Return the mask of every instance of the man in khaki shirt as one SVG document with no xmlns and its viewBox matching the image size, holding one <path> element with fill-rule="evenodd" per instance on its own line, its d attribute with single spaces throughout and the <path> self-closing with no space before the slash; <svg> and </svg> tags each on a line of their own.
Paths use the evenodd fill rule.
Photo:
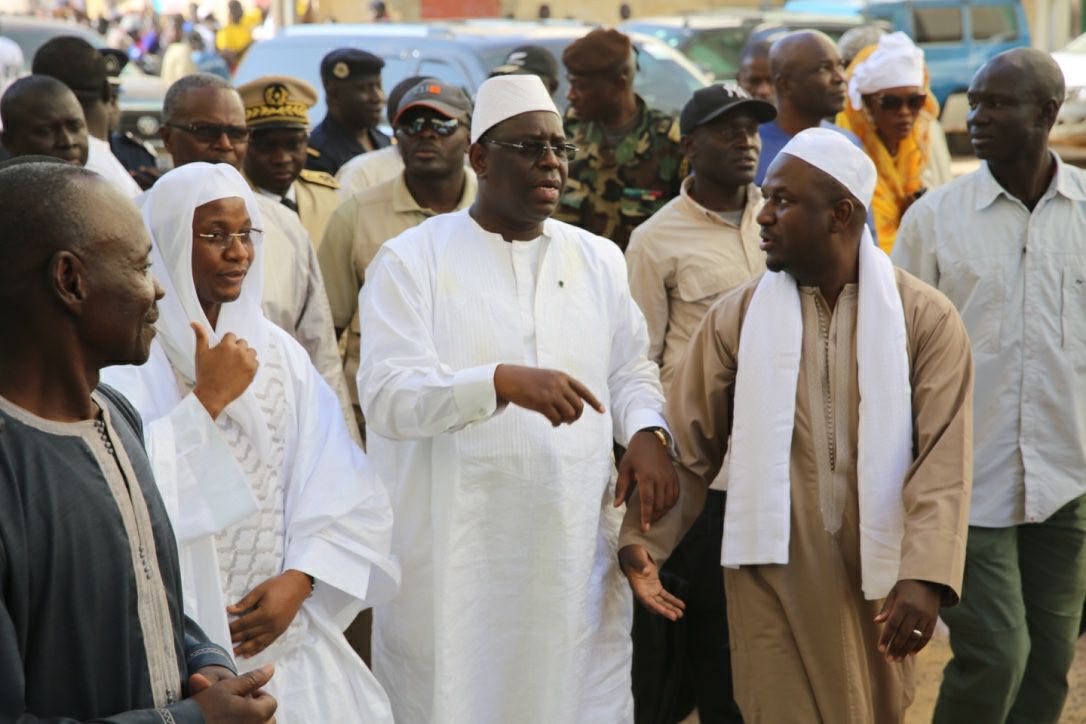
<svg viewBox="0 0 1086 724">
<path fill-rule="evenodd" d="M 689 340 L 713 303 L 726 291 L 765 271 L 765 254 L 759 248 L 760 228 L 755 220 L 762 205 L 762 194 L 753 183 L 760 147 L 758 125 L 777 116 L 774 107 L 734 85 L 712 85 L 695 93 L 680 115 L 683 151 L 694 173 L 683 181 L 681 194 L 633 231 L 626 255 L 632 293 L 646 318 L 650 338 L 649 357 L 660 366 L 665 393 Z M 640 606 L 635 607 L 633 689 L 639 715 L 651 718 L 650 710 L 673 721 L 682 720 L 695 705 L 703 722 L 710 724 L 742 721 L 731 691 L 731 674 L 720 551 L 725 499 L 723 475 L 715 481 L 701 515 L 661 573 L 671 590 L 685 590 L 688 604 L 685 618 L 675 623 L 652 615 Z M 684 671 L 676 688 L 667 684 L 668 674 Z"/>
<path fill-rule="evenodd" d="M 383 243 L 434 215 L 465 208 L 475 200 L 476 184 L 474 173 L 463 164 L 469 141 L 471 101 L 461 89 L 432 78 L 423 80 L 405 94 L 393 124 L 405 165 L 404 171 L 395 178 L 366 190 L 341 204 L 329 221 L 318 251 L 318 260 L 324 276 L 337 336 L 350 326 L 346 336 L 345 369 L 349 390 L 360 425 L 362 421 L 355 380 L 359 357 L 360 339 L 358 312 L 358 294 L 365 280 L 366 269 Z"/>
</svg>

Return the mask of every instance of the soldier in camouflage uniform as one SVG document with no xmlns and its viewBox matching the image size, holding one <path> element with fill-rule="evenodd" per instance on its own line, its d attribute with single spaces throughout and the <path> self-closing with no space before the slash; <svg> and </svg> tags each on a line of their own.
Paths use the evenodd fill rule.
<svg viewBox="0 0 1086 724">
<path fill-rule="evenodd" d="M 596 29 L 567 47 L 562 57 L 570 83 L 568 98 L 572 107 L 566 119 L 566 137 L 579 148 L 575 158 L 569 164 L 569 175 L 556 218 L 610 239 L 625 251 L 632 230 L 678 194 L 685 167 L 680 142 L 679 126 L 674 118 L 648 107 L 632 88 L 637 66 L 633 46 L 627 36 L 612 29 Z"/>
</svg>

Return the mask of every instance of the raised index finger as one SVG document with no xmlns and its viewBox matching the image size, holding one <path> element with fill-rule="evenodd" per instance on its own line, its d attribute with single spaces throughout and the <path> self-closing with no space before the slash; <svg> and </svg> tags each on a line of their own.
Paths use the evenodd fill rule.
<svg viewBox="0 0 1086 724">
<path fill-rule="evenodd" d="M 587 387 L 575 378 L 569 377 L 569 383 L 571 388 L 594 409 L 601 414 L 605 412 L 604 407 Z"/>
</svg>

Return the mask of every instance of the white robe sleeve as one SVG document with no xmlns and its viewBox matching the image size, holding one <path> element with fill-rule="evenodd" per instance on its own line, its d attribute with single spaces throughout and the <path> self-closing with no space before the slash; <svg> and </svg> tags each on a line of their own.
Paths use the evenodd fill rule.
<svg viewBox="0 0 1086 724">
<path fill-rule="evenodd" d="M 434 345 L 429 321 L 432 315 L 432 297 L 400 257 L 383 247 L 367 271 L 367 280 L 360 293 L 359 303 L 361 328 L 365 336 L 357 378 L 359 397 L 368 428 L 387 438 L 404 441 L 430 438 L 461 429 L 472 423 L 491 417 L 499 409 L 494 382 L 495 363 L 455 370 L 442 363 Z"/>
<path fill-rule="evenodd" d="M 649 427 L 668 427 L 663 415 L 664 399 L 657 365 L 648 358 L 649 338 L 645 318 L 631 294 L 624 262 L 619 254 L 616 262 L 607 264 L 614 284 L 610 365 L 608 382 L 615 441 L 626 447 L 631 437 L 639 430 Z"/>
<path fill-rule="evenodd" d="M 400 578 L 400 566 L 391 554 L 392 511 L 387 492 L 360 448 L 351 438 L 340 414 L 334 393 L 297 346 L 287 351 L 297 392 L 298 442 L 287 485 L 286 508 L 286 543 L 283 568 L 299 570 L 314 577 L 317 585 L 312 600 L 344 630 L 360 609 L 385 602 L 397 594 Z"/>
<path fill-rule="evenodd" d="M 157 373 L 162 366 L 153 358 L 142 374 L 132 367 L 109 368 L 103 371 L 103 381 L 114 387 L 130 400 L 143 419 L 145 443 L 156 481 L 165 503 L 179 544 L 216 534 L 257 511 L 257 503 L 245 475 L 201 402 L 191 392 L 177 402 L 175 381 Z"/>
<path fill-rule="evenodd" d="M 125 395 L 141 415 L 148 456 L 177 540 L 185 610 L 188 615 L 198 622 L 212 640 L 231 651 L 226 605 L 217 575 L 208 575 L 208 571 L 219 571 L 214 536 L 257 511 L 257 502 L 244 473 L 201 402 L 191 393 L 178 400 L 178 385 L 162 350 L 153 346 L 150 361 L 143 367 L 115 367 L 102 370 L 102 380 Z"/>
</svg>

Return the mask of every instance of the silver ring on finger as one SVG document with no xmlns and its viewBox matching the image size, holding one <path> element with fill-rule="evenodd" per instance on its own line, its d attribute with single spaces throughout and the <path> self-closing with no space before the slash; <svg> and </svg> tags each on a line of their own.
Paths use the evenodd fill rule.
<svg viewBox="0 0 1086 724">
<path fill-rule="evenodd" d="M 911 633 L 912 636 L 917 637 L 923 637 L 923 633 L 921 630 L 917 629 L 913 629 Z"/>
</svg>

